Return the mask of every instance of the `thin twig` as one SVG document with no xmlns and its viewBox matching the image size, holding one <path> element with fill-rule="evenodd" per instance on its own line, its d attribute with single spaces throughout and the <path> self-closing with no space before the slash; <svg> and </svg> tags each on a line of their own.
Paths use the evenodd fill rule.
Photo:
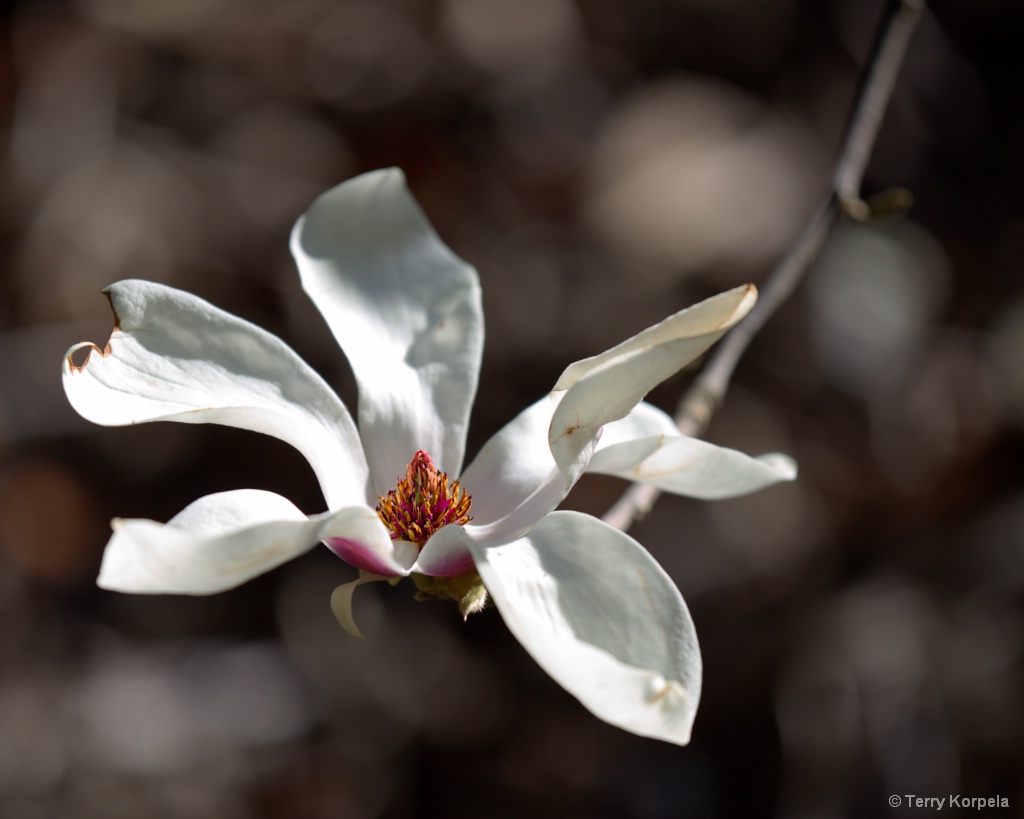
<svg viewBox="0 0 1024 819">
<path fill-rule="evenodd" d="M 869 215 L 869 209 L 860 197 L 860 187 L 885 112 L 887 108 L 912 34 L 924 10 L 924 0 L 902 0 L 902 2 L 890 2 L 879 28 L 879 34 L 874 51 L 868 65 L 847 133 L 847 138 L 834 175 L 834 187 L 841 209 L 853 218 L 864 219 Z"/>
<path fill-rule="evenodd" d="M 751 340 L 794 290 L 816 257 L 829 233 L 842 213 L 857 220 L 867 218 L 871 210 L 860 196 L 860 187 L 885 110 L 889 102 L 912 33 L 924 9 L 924 0 L 900 0 L 889 5 L 879 25 L 876 46 L 866 67 L 833 179 L 834 190 L 817 210 L 794 244 L 766 280 L 755 308 L 720 344 L 680 404 L 675 417 L 680 430 L 688 436 L 702 435 L 714 413 L 722 403 L 733 373 Z M 604 521 L 622 530 L 628 529 L 632 523 L 648 514 L 661 493 L 653 485 L 636 483 L 631 486 L 603 517 Z"/>
</svg>

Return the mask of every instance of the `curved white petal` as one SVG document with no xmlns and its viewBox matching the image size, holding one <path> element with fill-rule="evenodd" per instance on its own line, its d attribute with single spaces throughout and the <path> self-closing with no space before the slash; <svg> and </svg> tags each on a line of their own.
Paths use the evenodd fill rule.
<svg viewBox="0 0 1024 819">
<path fill-rule="evenodd" d="M 694 625 L 677 588 L 651 556 L 629 536 L 585 514 L 557 511 L 544 518 L 525 537 L 507 544 L 471 545 L 479 574 L 512 632 L 543 669 L 601 719 L 635 733 L 681 744 L 687 743 L 700 695 L 702 666 Z"/>
<path fill-rule="evenodd" d="M 466 535 L 478 543 L 517 538 L 559 505 L 571 489 L 574 482 L 568 482 L 553 458 L 547 435 L 553 413 L 565 394 L 553 393 L 539 400 L 522 412 L 488 441 L 460 479 L 461 483 L 473 496 L 472 522 L 465 527 Z"/>
<path fill-rule="evenodd" d="M 567 391 L 553 416 L 548 438 L 552 453 L 568 483 L 573 483 L 584 470 L 593 441 L 602 425 L 625 417 L 647 392 L 698 357 L 749 312 L 756 300 L 756 290 L 753 285 L 746 285 L 715 296 L 682 311 L 647 329 L 600 355 L 576 362 L 566 369 L 554 387 L 554 391 Z"/>
<path fill-rule="evenodd" d="M 546 482 L 556 465 L 548 444 L 547 435 L 553 413 L 564 394 L 559 393 L 543 397 L 518 415 L 488 440 L 460 478 L 461 485 L 471 493 L 473 498 L 472 513 L 474 522 L 478 525 L 489 524 L 510 513 Z"/>
<path fill-rule="evenodd" d="M 365 572 L 386 577 L 405 576 L 417 557 L 417 549 L 414 544 L 400 540 L 393 540 L 376 513 L 366 507 L 360 507 L 366 511 L 359 519 L 359 526 L 346 526 L 336 533 L 325 534 L 323 539 L 328 548 L 344 561 Z"/>
<path fill-rule="evenodd" d="M 780 482 L 796 479 L 797 464 L 785 454 L 771 453 L 755 457 L 681 434 L 670 415 L 642 401 L 626 417 L 605 426 L 594 455 L 586 467 L 588 472 L 613 475 L 629 480 L 650 483 L 667 492 L 708 500 L 741 496 Z"/>
<path fill-rule="evenodd" d="M 291 244 L 304 288 L 325 318 L 353 368 L 359 389 L 359 424 L 376 492 L 382 495 L 394 485 L 417 450 L 426 450 L 441 470 L 456 476 L 461 470 L 470 408 L 476 391 L 483 341 L 483 323 L 480 288 L 476 271 L 445 247 L 406 188 L 403 174 L 396 168 L 357 176 L 320 196 L 294 227 Z"/>
<path fill-rule="evenodd" d="M 151 282 L 130 279 L 110 286 L 106 291 L 115 315 L 115 327 L 105 348 L 85 342 L 69 349 L 63 363 L 63 384 L 70 403 L 87 420 L 110 427 L 159 420 L 193 423 L 216 423 L 270 434 L 298 448 L 314 468 L 330 508 L 364 502 L 368 470 L 354 423 L 343 404 L 322 378 L 279 338 L 188 293 Z M 83 364 L 76 364 L 73 358 L 82 347 L 90 350 Z"/>
<path fill-rule="evenodd" d="M 469 547 L 470 538 L 463 526 L 452 524 L 443 527 L 425 543 L 410 571 L 437 577 L 452 577 L 467 573 L 474 569 L 474 561 Z"/>
<path fill-rule="evenodd" d="M 587 471 L 612 475 L 629 480 L 650 483 L 667 492 L 708 500 L 734 497 L 750 493 L 780 482 L 793 480 L 796 476 L 796 464 L 791 458 L 779 453 L 771 453 L 755 457 L 694 438 L 678 435 L 672 437 L 656 436 L 620 443 L 598 451 L 588 464 Z"/>
<path fill-rule="evenodd" d="M 555 468 L 549 474 L 540 487 L 505 516 L 486 524 L 469 523 L 464 527 L 467 534 L 475 543 L 482 543 L 512 540 L 523 535 L 545 516 L 557 508 L 572 487 L 559 469 Z"/>
<path fill-rule="evenodd" d="M 372 542 L 380 551 L 390 548 L 390 537 L 374 511 L 362 505 L 308 518 L 286 498 L 270 492 L 249 489 L 220 493 L 198 499 L 165 524 L 143 519 L 114 519 L 114 532 L 104 554 L 97 585 L 111 590 L 134 593 L 210 594 L 230 589 L 305 552 L 324 539 L 332 536 Z M 397 575 L 407 573 L 396 558 Z"/>
<path fill-rule="evenodd" d="M 632 440 L 659 435 L 680 435 L 681 433 L 672 416 L 654 405 L 641 401 L 624 418 L 605 424 L 596 449 L 600 451 L 616 444 Z"/>
</svg>

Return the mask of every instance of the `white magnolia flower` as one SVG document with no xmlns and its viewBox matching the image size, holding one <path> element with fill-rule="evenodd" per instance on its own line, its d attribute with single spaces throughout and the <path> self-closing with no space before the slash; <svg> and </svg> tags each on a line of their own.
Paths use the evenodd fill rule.
<svg viewBox="0 0 1024 819">
<path fill-rule="evenodd" d="M 756 459 L 680 435 L 669 416 L 640 401 L 651 388 L 701 354 L 749 310 L 757 296 L 752 286 L 735 289 L 682 311 L 600 355 L 571 364 L 548 395 L 519 415 L 487 443 L 467 469 L 462 469 L 469 411 L 476 390 L 483 339 L 481 296 L 476 272 L 444 246 L 406 189 L 401 171 L 389 170 L 359 176 L 322 195 L 293 228 L 292 247 L 304 288 L 328 322 L 353 369 L 359 389 L 358 427 L 332 389 L 279 338 L 188 293 L 137 279 L 107 288 L 116 323 L 107 345 L 77 344 L 66 354 L 62 374 L 69 401 L 84 418 L 102 425 L 124 425 L 157 420 L 223 424 L 273 435 L 297 447 L 314 468 L 330 511 L 308 517 L 287 499 L 264 490 L 244 489 L 201 497 L 167 523 L 117 519 L 102 562 L 98 585 L 122 592 L 208 594 L 232 588 L 324 542 L 362 576 L 336 590 L 331 603 L 339 620 L 352 632 L 351 593 L 363 581 L 412 576 L 423 595 L 456 599 L 465 615 L 491 598 L 515 636 L 548 673 L 600 718 L 634 732 L 678 743 L 687 743 L 701 688 L 701 661 L 693 623 L 676 586 L 635 540 L 589 515 L 555 510 L 585 469 L 653 482 L 666 490 L 705 498 L 741 494 L 794 476 L 793 463 L 779 455 Z M 73 358 L 83 348 L 89 352 L 81 364 Z"/>
</svg>

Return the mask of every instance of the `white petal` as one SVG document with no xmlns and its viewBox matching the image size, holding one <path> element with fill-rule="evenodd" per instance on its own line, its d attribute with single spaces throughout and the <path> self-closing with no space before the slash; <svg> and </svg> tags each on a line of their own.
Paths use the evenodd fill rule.
<svg viewBox="0 0 1024 819">
<path fill-rule="evenodd" d="M 672 416 L 651 404 L 641 401 L 623 418 L 604 425 L 597 449 L 599 451 L 612 445 L 635 439 L 659 435 L 681 435 L 680 431 Z"/>
<path fill-rule="evenodd" d="M 637 439 L 598 450 L 588 465 L 587 471 L 618 476 L 627 480 L 650 483 L 667 492 L 708 500 L 735 497 L 753 492 L 777 483 L 796 479 L 796 464 L 792 459 L 780 453 L 773 453 L 752 457 L 738 451 L 717 446 L 698 439 L 678 435 L 673 437 L 658 436 Z"/>
<path fill-rule="evenodd" d="M 480 287 L 475 270 L 453 254 L 441 241 L 405 187 L 404 176 L 397 168 L 358 176 L 322 195 L 295 225 L 291 246 L 305 289 L 324 316 L 352 366 L 359 388 L 359 423 L 377 494 L 385 494 L 402 475 L 417 449 L 426 450 L 441 470 L 455 476 L 461 471 L 469 413 L 476 389 L 483 341 L 483 323 Z"/>
<path fill-rule="evenodd" d="M 786 455 L 774 453 L 754 457 L 681 434 L 670 416 L 649 404 L 641 403 L 625 418 L 605 426 L 595 453 L 587 467 L 588 472 L 613 475 L 629 480 L 650 483 L 667 492 L 703 499 L 719 499 L 747 494 L 777 483 L 796 479 L 796 463 Z"/>
<path fill-rule="evenodd" d="M 378 550 L 390 548 L 389 534 L 374 512 L 362 505 L 308 518 L 286 498 L 270 492 L 249 489 L 220 493 L 198 499 L 166 524 L 144 519 L 114 520 L 114 534 L 107 545 L 97 583 L 103 588 L 130 593 L 210 594 L 230 589 L 305 552 L 324 539 L 333 536 L 374 543 Z M 407 573 L 399 565 L 397 574 Z"/>
<path fill-rule="evenodd" d="M 543 669 L 601 719 L 635 733 L 681 744 L 688 742 L 701 690 L 701 659 L 693 623 L 678 590 L 654 559 L 632 538 L 592 517 L 573 512 L 554 512 L 542 520 L 524 538 L 509 543 L 471 546 L 479 573 L 511 631 Z"/>
<path fill-rule="evenodd" d="M 554 414 L 549 433 L 549 442 L 553 455 L 568 483 L 573 483 L 585 467 L 595 438 L 602 425 L 623 418 L 655 386 L 697 358 L 750 311 L 756 300 L 756 289 L 750 284 L 703 301 L 664 320 L 600 355 L 574 363 L 566 369 L 554 387 L 555 391 L 567 391 Z"/>
<path fill-rule="evenodd" d="M 468 536 L 477 543 L 512 540 L 523 535 L 533 527 L 538 521 L 558 507 L 571 488 L 561 471 L 555 468 L 548 476 L 538 489 L 505 516 L 487 524 L 469 523 L 464 527 Z"/>
<path fill-rule="evenodd" d="M 279 338 L 188 293 L 151 282 L 128 280 L 109 286 L 107 294 L 115 314 L 115 327 L 105 348 L 86 343 L 70 348 L 63 363 L 63 384 L 70 403 L 83 417 L 97 424 L 115 426 L 161 420 L 195 423 L 217 423 L 270 434 L 296 447 L 312 463 L 330 507 L 366 502 L 367 468 L 356 429 L 344 405 L 328 385 Z M 80 348 L 90 348 L 85 362 L 77 365 L 72 358 Z"/>
<path fill-rule="evenodd" d="M 469 547 L 470 539 L 464 527 L 452 524 L 443 527 L 425 543 L 410 571 L 437 577 L 450 577 L 464 574 L 474 569 L 474 561 Z"/>
<path fill-rule="evenodd" d="M 367 507 L 361 507 L 366 511 L 359 519 L 361 525 L 357 528 L 352 526 L 343 527 L 344 531 L 323 535 L 324 543 L 340 558 L 351 565 L 371 574 L 389 577 L 408 575 L 407 567 L 411 566 L 416 559 L 418 550 L 415 545 L 406 541 L 392 539 L 377 514 Z"/>
<path fill-rule="evenodd" d="M 543 484 L 557 467 L 548 444 L 547 435 L 553 413 L 563 395 L 560 393 L 544 397 L 523 411 L 488 440 L 460 478 L 461 484 L 473 497 L 472 512 L 474 523 L 481 525 L 491 523 L 508 514 L 521 504 Z"/>
<path fill-rule="evenodd" d="M 461 483 L 473 496 L 472 522 L 465 527 L 467 536 L 479 543 L 517 538 L 560 504 L 572 487 L 554 461 L 547 436 L 554 410 L 562 399 L 564 393 L 555 393 L 541 399 L 522 412 L 487 442 L 462 477 Z"/>
</svg>

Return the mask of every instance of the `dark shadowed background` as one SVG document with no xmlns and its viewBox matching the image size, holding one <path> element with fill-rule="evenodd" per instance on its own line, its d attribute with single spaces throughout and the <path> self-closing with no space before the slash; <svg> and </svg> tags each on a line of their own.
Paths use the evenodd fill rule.
<svg viewBox="0 0 1024 819">
<path fill-rule="evenodd" d="M 324 509 L 311 469 L 282 442 L 231 429 L 162 424 L 126 429 L 95 428 L 69 410 L 59 383 L 61 356 L 75 341 L 105 341 L 112 321 L 100 288 L 123 277 L 146 277 L 190 290 L 283 336 L 355 406 L 351 375 L 321 319 L 301 292 L 286 246 L 290 225 L 319 192 L 360 171 L 397 164 L 443 238 L 481 272 L 488 336 L 468 453 L 554 383 L 562 369 L 708 294 L 764 277 L 826 191 L 850 101 L 883 4 L 875 0 L 86 0 L 5 3 L 0 48 L 3 155 L 0 210 L 0 815 L 6 819 L 270 819 L 812 817 L 917 816 L 931 811 L 889 809 L 889 795 L 1007 797 L 1011 807 L 982 815 L 1022 816 L 1024 595 L 1024 193 L 1023 8 L 1017 0 L 936 1 L 919 27 L 866 180 L 866 193 L 901 184 L 917 196 L 910 217 L 840 229 L 800 291 L 753 344 L 707 437 L 750 452 L 787 451 L 800 462 L 800 480 L 748 498 L 711 504 L 667 497 L 633 533 L 671 573 L 691 607 L 705 655 L 704 698 L 688 748 L 637 738 L 599 722 L 537 668 L 491 610 L 462 623 L 454 605 L 413 603 L 410 584 L 360 588 L 355 609 L 367 640 L 346 637 L 329 611 L 329 592 L 355 572 L 322 548 L 232 592 L 208 598 L 126 596 L 98 590 L 93 583 L 113 515 L 167 519 L 201 494 L 246 486 L 281 492 L 310 514 Z M 568 505 L 600 515 L 625 487 L 614 480 L 585 478 Z M 657 389 L 651 400 L 670 410 L 687 385 L 686 374 Z"/>
</svg>

